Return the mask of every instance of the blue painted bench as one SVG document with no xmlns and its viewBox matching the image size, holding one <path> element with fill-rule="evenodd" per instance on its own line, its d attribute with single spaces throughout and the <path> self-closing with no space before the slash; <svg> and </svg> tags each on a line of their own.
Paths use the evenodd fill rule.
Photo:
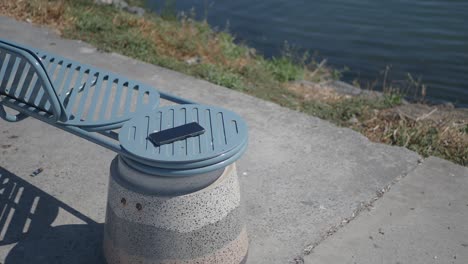
<svg viewBox="0 0 468 264">
<path fill-rule="evenodd" d="M 131 166 L 145 173 L 162 176 L 185 176 L 208 173 L 221 169 L 232 163 L 242 155 L 247 146 L 247 127 L 242 118 L 230 111 L 215 107 L 197 104 L 192 101 L 159 91 L 147 85 L 104 70 L 23 45 L 0 39 L 0 118 L 10 122 L 16 122 L 30 116 L 107 148 L 121 155 L 122 159 Z M 182 125 L 191 122 L 197 122 L 206 129 L 204 134 L 160 146 L 153 145 L 147 137 L 150 133 Z M 6 111 L 5 106 L 15 110 L 19 113 L 14 115 Z M 168 101 L 170 105 L 160 107 L 160 99 Z"/>
</svg>

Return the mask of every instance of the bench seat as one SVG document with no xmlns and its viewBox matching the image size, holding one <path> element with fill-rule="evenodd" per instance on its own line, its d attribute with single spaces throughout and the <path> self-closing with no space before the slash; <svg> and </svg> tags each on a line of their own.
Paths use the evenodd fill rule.
<svg viewBox="0 0 468 264">
<path fill-rule="evenodd" d="M 14 108 L 24 114 L 38 114 L 54 122 L 59 122 L 64 125 L 79 127 L 89 131 L 97 131 L 114 129 L 119 127 L 137 113 L 143 111 L 147 112 L 157 108 L 159 104 L 160 95 L 157 90 L 149 86 L 113 73 L 42 51 L 37 50 L 0 40 L 0 94 L 2 98 L 0 103 Z"/>
</svg>

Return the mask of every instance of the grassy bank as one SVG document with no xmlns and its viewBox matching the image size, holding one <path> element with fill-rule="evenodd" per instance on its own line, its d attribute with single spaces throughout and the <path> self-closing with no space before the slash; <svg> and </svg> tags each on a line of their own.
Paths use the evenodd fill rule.
<svg viewBox="0 0 468 264">
<path fill-rule="evenodd" d="M 389 92 L 379 97 L 362 96 L 358 97 L 344 96 L 322 85 L 317 90 L 314 84 L 320 83 L 340 77 L 338 72 L 312 60 L 307 55 L 299 56 L 286 50 L 283 56 L 270 59 L 266 59 L 247 46 L 236 44 L 233 36 L 226 32 L 215 31 L 205 22 L 196 21 L 190 16 L 175 18 L 171 16 L 162 17 L 151 13 L 141 17 L 126 13 L 111 6 L 95 5 L 92 0 L 5 0 L 0 2 L 0 14 L 14 17 L 18 19 L 49 26 L 57 30 L 63 37 L 83 40 L 106 52 L 115 52 L 144 61 L 188 74 L 226 87 L 244 92 L 260 98 L 275 102 L 281 105 L 326 119 L 338 125 L 352 128 L 364 134 L 374 141 L 407 147 L 425 156 L 433 155 L 448 159 L 463 165 L 468 165 L 468 129 L 466 117 L 462 116 L 448 123 L 429 118 L 412 118 L 410 114 L 401 114 L 402 96 L 390 86 Z M 308 85 L 299 85 L 296 81 L 309 80 Z"/>
<path fill-rule="evenodd" d="M 95 5 L 92 0 L 41 0 L 19 1 L 7 0 L 0 3 L 0 10 L 4 14 L 35 23 L 49 25 L 59 30 L 63 37 L 83 40 L 92 44 L 103 51 L 120 53 L 147 62 L 165 67 L 207 80 L 213 83 L 237 90 L 246 92 L 285 105 L 289 104 L 287 98 L 292 96 L 288 91 L 283 89 L 282 83 L 307 77 L 307 72 L 304 66 L 288 56 L 267 60 L 256 54 L 254 50 L 242 45 L 234 44 L 234 39 L 229 33 L 213 31 L 207 23 L 196 21 L 189 17 L 181 17 L 177 19 L 165 19 L 153 14 L 147 14 L 143 17 L 138 17 L 110 6 Z M 315 78 L 328 78 L 328 71 L 324 68 Z"/>
</svg>

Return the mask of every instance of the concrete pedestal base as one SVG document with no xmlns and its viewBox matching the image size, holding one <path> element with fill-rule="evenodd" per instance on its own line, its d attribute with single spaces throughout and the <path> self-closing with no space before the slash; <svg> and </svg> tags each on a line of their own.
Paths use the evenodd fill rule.
<svg viewBox="0 0 468 264">
<path fill-rule="evenodd" d="M 239 185 L 235 164 L 228 166 L 223 173 L 215 182 L 201 190 L 180 196 L 165 196 L 157 194 L 141 193 L 124 181 L 119 175 L 120 171 L 119 166 L 120 159 L 116 158 L 112 161 L 104 236 L 104 254 L 109 264 L 121 264 L 139 263 L 143 264 L 156 263 L 213 263 L 234 264 L 245 263 L 248 249 L 248 239 L 241 207 Z"/>
</svg>

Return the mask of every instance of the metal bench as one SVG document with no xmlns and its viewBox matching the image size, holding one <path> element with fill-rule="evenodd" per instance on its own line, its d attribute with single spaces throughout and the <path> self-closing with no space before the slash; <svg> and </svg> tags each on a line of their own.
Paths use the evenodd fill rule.
<svg viewBox="0 0 468 264">
<path fill-rule="evenodd" d="M 245 123 L 238 115 L 221 108 L 199 105 L 189 100 L 159 91 L 142 83 L 128 79 L 119 75 L 42 51 L 0 39 L 0 117 L 7 121 L 16 122 L 30 116 L 103 146 L 122 155 L 126 162 L 144 172 L 166 176 L 183 176 L 206 173 L 224 168 L 242 155 L 247 145 L 247 129 Z M 179 141 L 161 146 L 154 146 L 148 139 L 149 133 L 174 127 L 194 121 L 205 127 L 207 132 L 200 136 Z M 160 99 L 167 100 L 175 105 L 159 107 Z M 5 106 L 18 111 L 17 115 L 7 114 Z M 160 121 L 153 122 L 154 118 Z M 119 134 L 115 130 L 120 129 Z"/>
<path fill-rule="evenodd" d="M 30 116 L 107 148 L 119 154 L 111 163 L 103 247 L 105 257 L 109 263 L 171 263 L 177 260 L 201 263 L 245 263 L 248 249 L 248 240 L 240 205 L 239 186 L 234 162 L 243 154 L 247 147 L 247 127 L 243 119 L 233 112 L 218 107 L 203 105 L 157 90 L 144 84 L 113 73 L 32 48 L 0 39 L 0 118 L 10 122 L 16 122 Z M 152 133 L 181 126 L 193 122 L 197 123 L 205 129 L 203 134 L 173 141 L 166 144 L 153 144 L 148 137 Z M 11 114 L 5 107 L 15 109 L 19 114 Z"/>
</svg>

